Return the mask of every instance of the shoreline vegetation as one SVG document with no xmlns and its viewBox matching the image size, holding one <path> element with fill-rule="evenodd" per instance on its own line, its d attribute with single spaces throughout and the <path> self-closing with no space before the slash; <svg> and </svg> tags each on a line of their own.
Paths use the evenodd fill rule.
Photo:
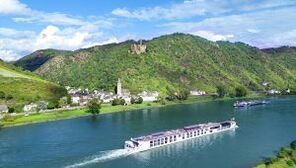
<svg viewBox="0 0 296 168">
<path fill-rule="evenodd" d="M 46 122 L 76 118 L 80 117 L 89 116 L 93 114 L 87 112 L 87 107 L 81 107 L 81 109 L 69 110 L 64 110 L 51 112 L 37 113 L 26 116 L 25 115 L 15 116 L 9 116 L 4 118 L 0 123 L 0 125 L 2 128 L 18 126 L 30 124 Z M 107 114 L 119 112 L 139 110 L 142 109 L 146 109 L 162 107 L 173 105 L 184 104 L 191 104 L 196 103 L 216 101 L 229 100 L 241 99 L 262 98 L 267 96 L 257 94 L 253 94 L 243 98 L 233 98 L 229 97 L 217 98 L 213 98 L 212 96 L 190 97 L 186 100 L 178 101 L 177 100 L 173 101 L 167 101 L 165 105 L 157 102 L 144 102 L 141 104 L 133 104 L 122 106 L 113 106 L 110 104 L 103 104 L 100 111 L 100 115 L 103 114 Z"/>
<path fill-rule="evenodd" d="M 260 168 L 295 168 L 296 166 L 296 140 L 295 140 L 291 142 L 289 147 L 283 147 L 278 151 L 276 156 L 268 158 L 263 161 L 262 161 L 255 167 Z"/>
</svg>

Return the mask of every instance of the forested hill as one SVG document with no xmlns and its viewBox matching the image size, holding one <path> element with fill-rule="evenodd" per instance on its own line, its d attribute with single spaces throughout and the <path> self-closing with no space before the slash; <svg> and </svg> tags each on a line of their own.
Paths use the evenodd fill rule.
<svg viewBox="0 0 296 168">
<path fill-rule="evenodd" d="M 72 52 L 59 51 L 55 50 L 54 54 L 48 54 L 48 50 L 44 50 L 38 56 L 34 53 L 19 60 L 16 64 L 24 68 L 32 70 L 49 80 L 64 85 L 113 90 L 118 78 L 121 78 L 123 82 L 123 87 L 135 92 L 142 90 L 159 90 L 165 92 L 171 89 L 177 90 L 182 88 L 195 89 L 200 89 L 208 91 L 215 91 L 217 85 L 224 85 L 231 92 L 236 87 L 242 85 L 251 90 L 265 90 L 261 84 L 264 81 L 270 82 L 272 88 L 283 89 L 289 87 L 296 87 L 296 52 L 295 48 L 286 47 L 275 49 L 269 49 L 261 50 L 243 43 L 217 42 L 212 42 L 197 36 L 176 33 L 171 35 L 165 35 L 142 43 L 147 46 L 145 53 L 137 54 L 131 50 L 131 45 L 139 43 L 132 41 L 127 41 L 122 43 L 97 46 Z"/>
<path fill-rule="evenodd" d="M 66 51 L 60 50 L 48 49 L 46 50 L 39 50 L 27 56 L 22 58 L 14 63 L 15 65 L 31 71 L 33 71 L 39 68 L 43 64 L 56 56 L 60 56 L 58 55 L 64 56 L 68 55 L 72 53 L 71 51 Z"/>
</svg>

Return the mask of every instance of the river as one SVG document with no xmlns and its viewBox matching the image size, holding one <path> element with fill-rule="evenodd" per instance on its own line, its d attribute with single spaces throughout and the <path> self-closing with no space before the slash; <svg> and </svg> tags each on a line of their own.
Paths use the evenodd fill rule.
<svg viewBox="0 0 296 168">
<path fill-rule="evenodd" d="M 236 109 L 232 108 L 233 100 L 170 106 L 165 107 L 102 115 L 97 119 L 90 117 L 86 117 L 67 120 L 21 126 L 19 127 L 7 128 L 0 130 L 0 168 L 19 168 L 88 167 L 121 168 L 167 168 L 218 167 L 223 168 L 236 167 L 240 168 L 245 167 L 254 167 L 258 162 L 266 157 L 274 155 L 280 147 L 288 145 L 292 140 L 296 139 L 296 97 L 283 97 L 279 98 L 267 98 L 268 104 L 244 109 Z M 130 154 L 121 149 L 125 140 L 127 140 L 131 137 L 135 137 L 155 132 L 178 128 L 188 125 L 207 122 L 223 121 L 231 118 L 235 117 L 239 128 L 234 131 L 220 133 L 190 140 L 158 148 L 135 154 Z"/>
</svg>

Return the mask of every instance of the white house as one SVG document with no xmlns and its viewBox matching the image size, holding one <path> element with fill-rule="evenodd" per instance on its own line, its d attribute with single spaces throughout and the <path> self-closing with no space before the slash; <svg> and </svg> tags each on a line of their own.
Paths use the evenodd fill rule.
<svg viewBox="0 0 296 168">
<path fill-rule="evenodd" d="M 26 112 L 36 112 L 38 108 L 38 105 L 34 103 L 30 103 L 30 104 L 24 106 L 23 111 Z"/>
<path fill-rule="evenodd" d="M 75 95 L 71 97 L 72 103 L 77 104 L 81 103 L 80 102 L 80 96 L 76 95 Z"/>
<path fill-rule="evenodd" d="M 205 91 L 197 90 L 192 90 L 194 91 L 190 91 L 190 95 L 195 96 L 201 96 L 206 94 L 206 92 Z"/>
<path fill-rule="evenodd" d="M 0 113 L 8 113 L 9 109 L 7 105 L 0 105 Z"/>
<path fill-rule="evenodd" d="M 156 91 L 149 92 L 143 91 L 137 95 L 142 98 L 144 102 L 150 102 L 157 101 L 157 99 L 159 95 L 160 94 Z"/>
<path fill-rule="evenodd" d="M 104 103 L 110 103 L 114 100 L 113 96 L 103 96 L 105 97 L 101 97 L 101 99 L 103 102 Z"/>
<path fill-rule="evenodd" d="M 122 99 L 124 99 L 126 104 L 130 104 L 131 102 L 131 97 L 122 97 Z"/>
<path fill-rule="evenodd" d="M 267 94 L 280 94 L 281 92 L 277 90 L 273 89 L 271 89 L 267 91 Z"/>
<path fill-rule="evenodd" d="M 262 86 L 268 86 L 269 84 L 269 82 L 262 82 Z"/>
</svg>

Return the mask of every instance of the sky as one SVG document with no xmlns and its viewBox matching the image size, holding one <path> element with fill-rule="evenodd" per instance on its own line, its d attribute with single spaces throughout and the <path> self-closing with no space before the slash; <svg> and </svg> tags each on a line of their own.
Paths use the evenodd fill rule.
<svg viewBox="0 0 296 168">
<path fill-rule="evenodd" d="M 18 59 L 37 50 L 50 48 L 66 50 L 73 50 L 111 43 L 118 43 L 127 40 L 151 39 L 166 34 L 178 32 L 200 36 L 212 41 L 229 41 L 233 42 L 240 41 L 261 48 L 285 46 L 296 46 L 296 0 L 176 0 L 172 1 L 168 0 L 127 0 L 123 1 L 113 0 L 86 0 L 82 1 L 74 0 L 52 0 L 48 1 L 36 0 L 0 0 L 0 59 L 7 61 L 13 61 Z"/>
</svg>

